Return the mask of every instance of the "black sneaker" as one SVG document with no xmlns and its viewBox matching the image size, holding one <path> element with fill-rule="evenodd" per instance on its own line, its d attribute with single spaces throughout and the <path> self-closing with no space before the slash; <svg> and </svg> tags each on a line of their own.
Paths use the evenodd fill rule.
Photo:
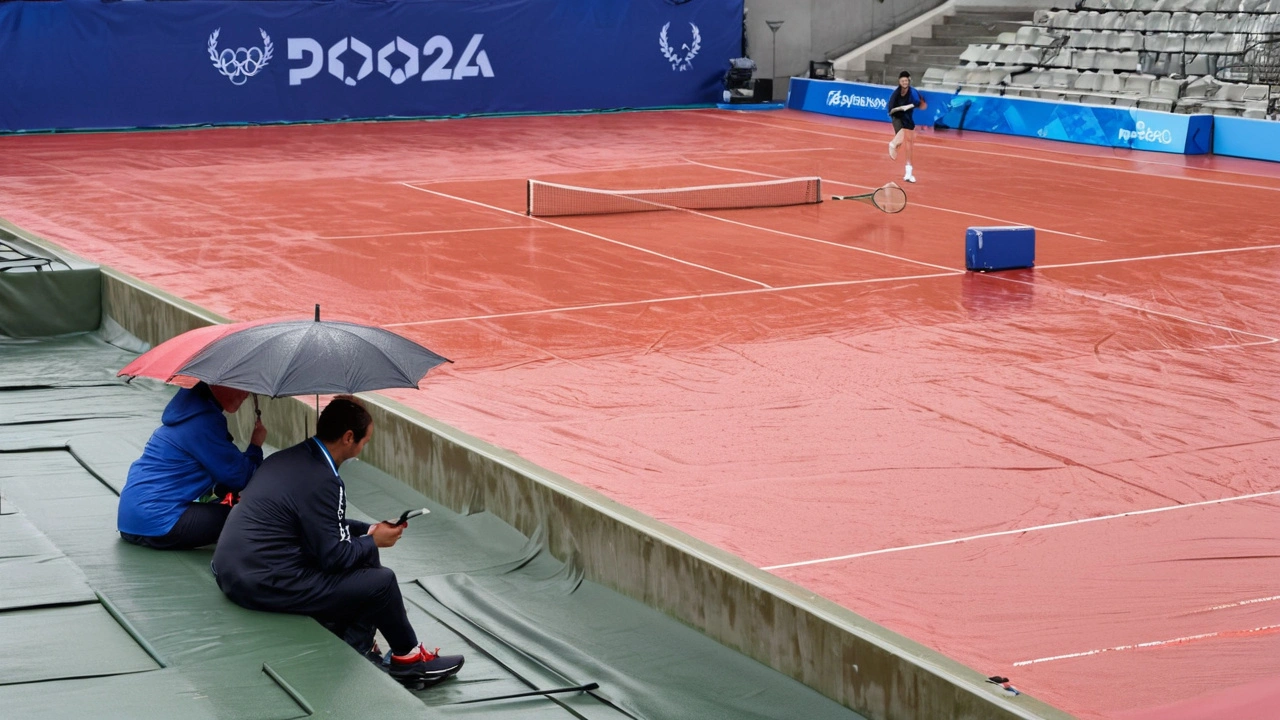
<svg viewBox="0 0 1280 720">
<path fill-rule="evenodd" d="M 443 656 L 438 654 L 438 648 L 434 651 L 427 651 L 421 644 L 409 654 L 402 656 L 388 654 L 386 663 L 389 674 L 407 688 L 414 690 L 419 690 L 444 680 L 458 673 L 464 663 L 464 657 L 460 655 Z"/>
</svg>

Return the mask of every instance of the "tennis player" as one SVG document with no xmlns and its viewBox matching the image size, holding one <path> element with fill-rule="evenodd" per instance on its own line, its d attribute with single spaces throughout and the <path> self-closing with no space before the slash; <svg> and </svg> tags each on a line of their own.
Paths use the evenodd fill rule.
<svg viewBox="0 0 1280 720">
<path fill-rule="evenodd" d="M 919 92 L 911 86 L 911 77 L 909 72 L 904 70 L 899 74 L 898 87 L 891 96 L 888 103 L 888 108 L 896 135 L 889 143 L 889 156 L 896 160 L 899 146 L 905 145 L 906 159 L 904 181 L 912 183 L 916 182 L 912 165 L 915 127 L 913 116 L 914 109 L 926 109 L 927 103 Z"/>
</svg>

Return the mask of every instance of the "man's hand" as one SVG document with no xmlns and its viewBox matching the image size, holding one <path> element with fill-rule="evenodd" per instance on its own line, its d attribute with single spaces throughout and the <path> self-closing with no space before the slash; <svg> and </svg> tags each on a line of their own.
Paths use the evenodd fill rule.
<svg viewBox="0 0 1280 720">
<path fill-rule="evenodd" d="M 400 538 L 404 530 L 404 526 L 396 526 L 384 521 L 370 526 L 368 534 L 372 536 L 377 547 L 382 548 L 392 547 Z"/>
<path fill-rule="evenodd" d="M 268 432 L 260 418 L 256 420 L 250 439 L 250 444 L 260 447 L 263 445 L 268 435 Z"/>
</svg>

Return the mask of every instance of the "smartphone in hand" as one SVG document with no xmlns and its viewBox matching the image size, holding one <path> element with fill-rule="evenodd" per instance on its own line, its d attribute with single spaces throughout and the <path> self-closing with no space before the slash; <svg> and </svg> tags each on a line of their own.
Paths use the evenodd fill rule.
<svg viewBox="0 0 1280 720">
<path fill-rule="evenodd" d="M 406 510 L 396 521 L 390 524 L 397 526 L 401 526 L 406 525 L 408 520 L 412 518 L 427 514 L 430 512 L 428 508 L 422 508 L 418 509 Z"/>
</svg>

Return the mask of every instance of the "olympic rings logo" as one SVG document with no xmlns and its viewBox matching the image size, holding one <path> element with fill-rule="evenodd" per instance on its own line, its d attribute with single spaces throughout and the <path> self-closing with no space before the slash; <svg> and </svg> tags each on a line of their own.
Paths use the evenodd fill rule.
<svg viewBox="0 0 1280 720">
<path fill-rule="evenodd" d="M 230 80 L 233 85 L 242 85 L 268 65 L 273 53 L 273 45 L 267 33 L 260 27 L 260 33 L 264 42 L 263 47 L 237 48 L 224 48 L 220 52 L 216 43 L 220 33 L 220 27 L 211 33 L 208 44 L 209 54 L 215 68 Z"/>
</svg>

